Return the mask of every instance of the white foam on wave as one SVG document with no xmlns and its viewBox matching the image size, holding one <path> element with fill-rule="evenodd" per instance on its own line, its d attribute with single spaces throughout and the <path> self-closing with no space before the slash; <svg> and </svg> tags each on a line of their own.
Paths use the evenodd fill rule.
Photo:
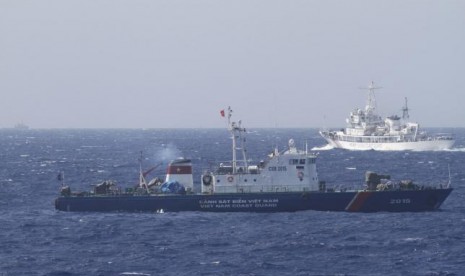
<svg viewBox="0 0 465 276">
<path fill-rule="evenodd" d="M 208 265 L 206 264 L 219 265 L 220 263 L 220 261 L 213 261 L 209 263 L 204 262 L 200 262 L 201 265 Z"/>
<path fill-rule="evenodd" d="M 423 238 L 417 237 L 408 237 L 410 238 L 405 238 L 404 241 L 410 242 L 419 241 L 423 240 Z"/>
<path fill-rule="evenodd" d="M 334 148 L 334 147 L 329 144 L 326 144 L 326 145 L 319 147 L 314 147 L 310 150 L 315 151 L 330 150 Z"/>
<path fill-rule="evenodd" d="M 454 148 L 448 149 L 438 150 L 438 151 L 453 152 L 465 152 L 465 147 L 457 147 L 459 148 Z"/>
</svg>

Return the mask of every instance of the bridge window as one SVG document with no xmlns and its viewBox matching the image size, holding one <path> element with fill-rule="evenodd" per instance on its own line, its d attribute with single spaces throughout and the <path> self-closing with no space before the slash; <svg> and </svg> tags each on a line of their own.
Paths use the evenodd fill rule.
<svg viewBox="0 0 465 276">
<path fill-rule="evenodd" d="M 299 163 L 299 160 L 297 159 L 290 159 L 289 162 L 290 165 L 295 165 Z"/>
</svg>

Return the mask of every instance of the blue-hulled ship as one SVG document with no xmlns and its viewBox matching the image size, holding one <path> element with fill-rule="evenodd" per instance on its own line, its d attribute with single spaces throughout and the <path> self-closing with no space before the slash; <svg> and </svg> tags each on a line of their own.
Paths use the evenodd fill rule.
<svg viewBox="0 0 465 276">
<path fill-rule="evenodd" d="M 97 212 L 125 211 L 130 212 L 169 212 L 192 211 L 227 212 L 289 212 L 305 210 L 361 212 L 413 212 L 438 210 L 451 192 L 450 181 L 447 185 L 421 186 L 409 181 L 392 181 L 389 175 L 382 175 L 372 172 L 366 172 L 364 188 L 359 190 L 337 189 L 326 187 L 325 181 L 319 180 L 316 165 L 317 155 L 306 150 L 297 149 L 293 139 L 289 140 L 288 148 L 283 151 L 275 150 L 257 164 L 249 164 L 246 147 L 246 129 L 238 122 L 231 121 L 232 110 L 228 107 L 227 114 L 222 111 L 221 115 L 227 117 L 232 140 L 232 162 L 222 163 L 214 170 L 204 172 L 201 176 L 201 191 L 195 193 L 191 159 L 178 159 L 171 162 L 168 167 L 166 176 L 163 181 L 157 178 L 146 182 L 146 174 L 140 169 L 140 182 L 138 186 L 124 189 L 119 188 L 111 180 L 97 184 L 91 192 L 72 192 L 70 186 L 62 186 L 61 194 L 55 201 L 55 208 L 62 211 Z"/>
</svg>

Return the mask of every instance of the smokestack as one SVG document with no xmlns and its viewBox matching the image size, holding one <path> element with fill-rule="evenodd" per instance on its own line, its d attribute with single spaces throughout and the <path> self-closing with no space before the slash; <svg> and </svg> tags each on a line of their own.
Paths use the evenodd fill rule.
<svg viewBox="0 0 465 276">
<path fill-rule="evenodd" d="M 191 160 L 187 159 L 178 159 L 171 162 L 168 166 L 165 182 L 172 182 L 176 181 L 184 186 L 188 190 L 193 190 L 193 184 L 192 165 Z"/>
</svg>

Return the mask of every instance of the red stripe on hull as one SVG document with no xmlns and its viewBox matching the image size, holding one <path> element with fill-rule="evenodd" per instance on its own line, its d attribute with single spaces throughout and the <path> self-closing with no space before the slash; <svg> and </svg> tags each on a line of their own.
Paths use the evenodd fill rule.
<svg viewBox="0 0 465 276">
<path fill-rule="evenodd" d="M 347 206 L 345 210 L 351 212 L 355 212 L 360 211 L 364 204 L 366 200 L 370 197 L 372 193 L 364 191 L 365 192 L 358 192 Z"/>
<path fill-rule="evenodd" d="M 190 166 L 174 166 L 172 165 L 168 167 L 167 174 L 172 174 L 170 175 L 179 174 L 192 174 L 192 167 Z"/>
</svg>

